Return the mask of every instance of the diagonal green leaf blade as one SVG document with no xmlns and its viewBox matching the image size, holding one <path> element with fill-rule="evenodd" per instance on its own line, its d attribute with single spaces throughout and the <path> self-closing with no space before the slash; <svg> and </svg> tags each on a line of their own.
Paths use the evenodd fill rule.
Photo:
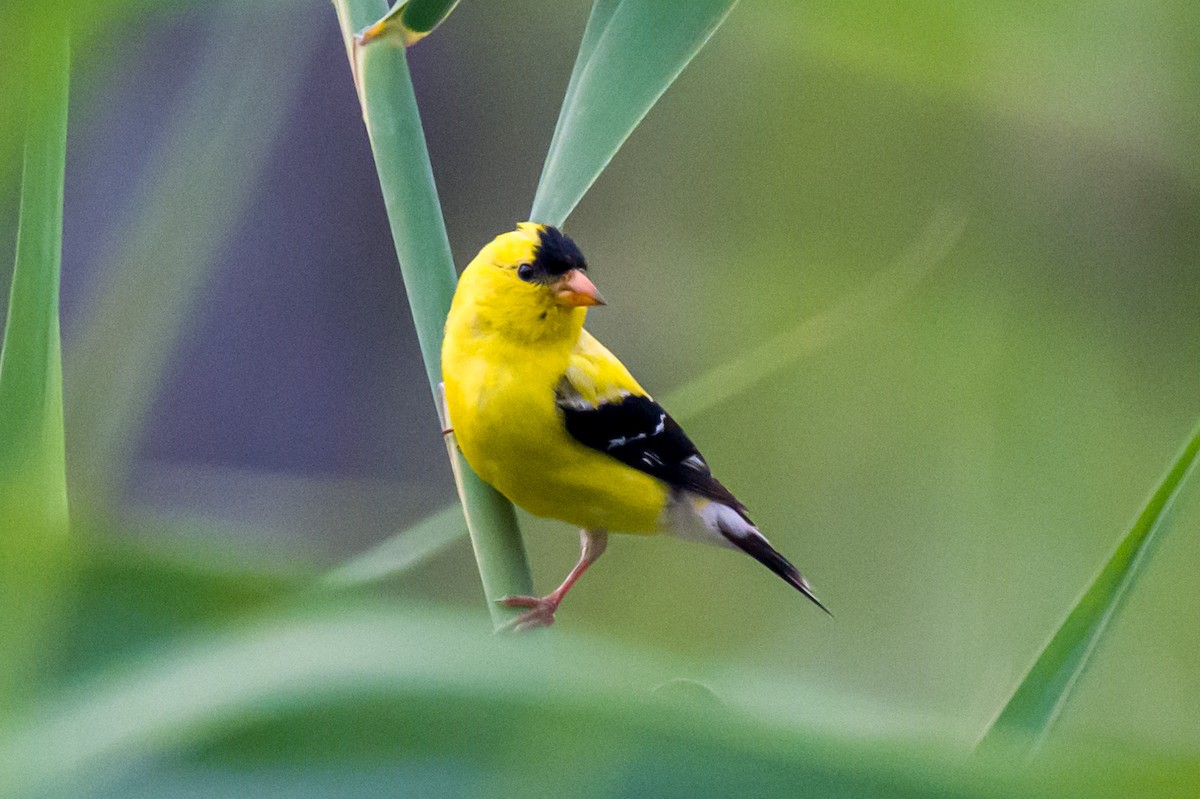
<svg viewBox="0 0 1200 799">
<path fill-rule="evenodd" d="M 148 154 L 140 200 L 132 220 L 111 250 L 101 252 L 98 274 L 103 276 L 76 325 L 80 334 L 70 342 L 65 366 L 68 385 L 88 386 L 87 391 L 67 395 L 66 418 L 73 446 L 72 473 L 81 477 L 72 484 L 76 506 L 104 514 L 111 508 L 129 472 L 142 421 L 155 400 L 171 356 L 220 266 L 220 251 L 238 225 L 288 116 L 289 105 L 300 87 L 304 71 L 298 68 L 314 43 L 318 27 L 310 13 L 271 16 L 245 4 L 225 2 L 217 6 L 209 42 L 185 92 L 175 101 L 162 144 Z M 269 34 L 289 42 L 288 48 L 262 48 L 257 45 Z M 132 323 L 140 335 L 128 335 Z M 232 60 L 229 53 L 245 54 Z"/>
<path fill-rule="evenodd" d="M 674 3 L 663 0 L 598 0 L 592 11 L 536 193 L 531 214 L 532 220 L 560 227 L 633 130 L 725 19 L 737 0 L 694 0 L 688 3 Z"/>
<path fill-rule="evenodd" d="M 1175 499 L 1200 457 L 1200 427 L 1198 423 L 1145 506 L 1099 572 L 1076 601 L 1065 619 L 1043 648 L 980 742 L 981 749 L 993 750 L 999 746 L 1021 748 L 1025 757 L 1036 753 L 1067 706 L 1075 688 L 1104 639 L 1104 634 L 1120 609 L 1129 590 L 1136 581 L 1154 542 L 1164 527 Z"/>
<path fill-rule="evenodd" d="M 539 181 L 538 194 L 542 192 L 542 186 L 546 183 L 550 165 L 558 162 L 558 151 L 562 146 L 563 140 L 559 133 L 564 127 L 572 101 L 578 91 L 578 84 L 595 51 L 596 47 L 621 0 L 594 0 L 584 31 L 576 58 L 556 123 L 555 129 Z M 535 207 L 539 204 L 535 197 Z"/>
<path fill-rule="evenodd" d="M 397 535 L 390 537 L 374 548 L 350 560 L 324 575 L 321 581 L 325 586 L 333 588 L 346 588 L 372 583 L 419 565 L 457 539 L 466 531 L 461 507 L 451 504 Z"/>
<path fill-rule="evenodd" d="M 5 652 L 0 661 L 0 709 L 35 680 L 34 658 L 54 608 L 67 558 L 67 501 L 63 423 L 59 288 L 69 77 L 69 46 L 65 27 L 57 18 L 31 36 L 27 77 L 32 101 L 28 106 L 15 263 L 0 362 L 0 636 Z"/>
<path fill-rule="evenodd" d="M 892 265 L 876 274 L 868 284 L 827 310 L 803 321 L 717 365 L 670 392 L 663 405 L 679 419 L 698 416 L 726 401 L 744 393 L 768 378 L 790 368 L 803 358 L 846 337 L 906 299 L 928 274 L 945 259 L 962 235 L 967 219 L 965 209 L 949 206 L 938 210 L 927 225 Z"/>
</svg>

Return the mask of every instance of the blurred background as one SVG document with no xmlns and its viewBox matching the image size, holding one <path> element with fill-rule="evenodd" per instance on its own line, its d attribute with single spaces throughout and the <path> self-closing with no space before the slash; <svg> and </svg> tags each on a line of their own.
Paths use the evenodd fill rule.
<svg viewBox="0 0 1200 799">
<path fill-rule="evenodd" d="M 743 1 L 615 158 L 567 223 L 609 305 L 590 314 L 589 327 L 665 402 L 710 370 L 780 341 L 755 380 L 730 385 L 720 401 L 681 419 L 720 477 L 745 502 L 772 542 L 806 572 L 836 618 L 827 619 L 749 559 L 676 541 L 619 538 L 564 606 L 557 625 L 735 674 L 744 669 L 936 719 L 965 749 L 978 736 L 1142 505 L 1200 411 L 1200 149 L 1198 8 L 1193 2 L 978 4 Z M 62 289 L 67 439 L 72 515 L 103 539 L 215 563 L 305 574 L 336 566 L 454 502 L 453 484 L 426 383 L 347 61 L 328 2 L 142 4 L 109 13 L 75 46 L 66 191 Z M 493 236 L 526 218 L 589 6 L 584 2 L 467 2 L 409 57 L 456 261 L 461 267 Z M 1080 736 L 1194 754 L 1200 746 L 1200 591 L 1200 490 L 1186 493 L 1064 726 Z M 452 606 L 483 619 L 483 596 L 466 536 L 387 586 L 395 601 Z M 575 561 L 578 537 L 564 525 L 522 517 L 537 588 L 549 590 Z M 18 169 L 5 158 L 0 269 L 10 269 Z"/>
</svg>

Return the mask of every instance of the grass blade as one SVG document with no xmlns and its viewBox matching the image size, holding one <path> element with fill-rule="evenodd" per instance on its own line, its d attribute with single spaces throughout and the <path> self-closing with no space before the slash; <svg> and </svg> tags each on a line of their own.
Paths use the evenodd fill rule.
<svg viewBox="0 0 1200 799">
<path fill-rule="evenodd" d="M 60 580 L 67 563 L 67 499 L 64 446 L 59 298 L 63 193 L 69 85 L 69 46 L 64 19 L 49 19 L 30 37 L 27 70 L 30 96 L 38 98 L 28 104 L 15 263 L 0 362 L 0 637 L 5 651 L 0 660 L 0 708 L 6 707 L 36 676 L 34 656 L 55 610 Z"/>
<path fill-rule="evenodd" d="M 444 326 L 456 284 L 456 275 L 404 49 L 381 43 L 359 46 L 353 34 L 382 16 L 386 8 L 376 0 L 334 0 L 370 140 L 399 262 L 435 406 L 442 408 L 440 350 Z M 482 581 L 494 622 L 500 626 L 515 614 L 493 601 L 507 594 L 530 594 L 532 579 L 512 504 L 472 473 L 449 436 L 447 445 Z"/>
<path fill-rule="evenodd" d="M 112 508 L 128 474 L 142 421 L 153 404 L 174 347 L 194 315 L 188 312 L 203 298 L 223 247 L 244 213 L 304 74 L 300 67 L 318 30 L 310 13 L 291 13 L 275 19 L 261 11 L 228 1 L 219 8 L 206 52 L 195 70 L 190 89 L 177 101 L 161 145 L 149 156 L 141 202 L 115 248 L 100 256 L 97 274 L 102 277 L 76 326 L 80 334 L 69 342 L 66 367 L 69 384 L 88 388 L 69 397 L 66 416 L 74 446 L 72 464 L 74 498 L 86 517 L 102 516 Z M 288 48 L 263 48 L 260 43 L 271 35 L 289 43 Z M 128 335 L 133 324 L 139 335 Z"/>
<path fill-rule="evenodd" d="M 926 227 L 894 264 L 874 277 L 866 287 L 843 300 L 833 307 L 759 343 L 736 357 L 711 369 L 672 391 L 663 400 L 664 406 L 676 417 L 682 419 L 698 416 L 725 401 L 743 393 L 772 375 L 792 366 L 800 359 L 829 345 L 866 324 L 907 297 L 932 269 L 942 262 L 960 238 L 966 223 L 966 214 L 961 208 L 943 208 L 936 213 Z"/>
<path fill-rule="evenodd" d="M 324 575 L 321 581 L 323 585 L 332 588 L 347 588 L 376 582 L 421 564 L 452 542 L 458 540 L 466 529 L 461 508 L 457 505 L 449 505 L 396 536 L 389 538 L 376 547 L 354 558 Z"/>
<path fill-rule="evenodd" d="M 578 91 L 578 84 L 595 51 L 596 47 L 621 0 L 594 0 L 584 31 L 576 58 L 556 123 L 555 129 L 539 181 L 538 195 L 543 191 L 542 187 L 547 181 L 550 164 L 559 162 L 558 152 L 564 140 L 559 134 L 566 124 L 568 112 Z M 538 201 L 535 196 L 534 207 L 538 208 Z"/>
<path fill-rule="evenodd" d="M 729 14 L 736 0 L 694 0 L 688 3 L 671 3 L 659 0 L 598 0 L 592 11 L 535 196 L 530 219 L 560 227 L 632 131 Z"/>
<path fill-rule="evenodd" d="M 981 750 L 994 750 L 997 746 L 1018 747 L 1026 758 L 1035 754 L 1045 740 L 1070 700 L 1074 689 L 1103 640 L 1104 634 L 1120 609 L 1129 590 L 1136 580 L 1182 486 L 1200 458 L 1200 426 L 1199 422 L 1145 506 L 1099 572 L 1079 597 L 1065 619 L 1042 649 L 1031 667 L 990 726 L 980 743 Z"/>
</svg>

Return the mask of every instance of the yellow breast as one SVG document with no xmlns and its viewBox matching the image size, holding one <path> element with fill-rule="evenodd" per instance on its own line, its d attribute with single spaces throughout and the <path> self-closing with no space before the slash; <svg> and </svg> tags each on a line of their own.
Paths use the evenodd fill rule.
<svg viewBox="0 0 1200 799">
<path fill-rule="evenodd" d="M 574 343 L 553 347 L 545 341 L 527 344 L 481 329 L 468 304 L 457 297 L 448 322 L 442 357 L 448 415 L 461 451 L 476 473 L 517 505 L 538 516 L 558 519 L 581 527 L 642 534 L 657 532 L 669 491 L 662 482 L 582 444 L 569 435 L 555 401 L 555 388 L 567 369 Z"/>
</svg>

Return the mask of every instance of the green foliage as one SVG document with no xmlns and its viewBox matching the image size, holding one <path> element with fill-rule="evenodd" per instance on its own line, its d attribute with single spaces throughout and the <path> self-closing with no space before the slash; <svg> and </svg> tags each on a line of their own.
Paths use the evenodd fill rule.
<svg viewBox="0 0 1200 799">
<path fill-rule="evenodd" d="M 190 554 L 145 544 L 117 543 L 125 529 L 96 530 L 97 536 L 75 542 L 74 561 L 79 565 L 72 581 L 71 602 L 66 606 L 61 625 L 61 653 L 45 667 L 53 683 L 60 686 L 115 668 L 141 656 L 152 658 L 165 647 L 173 646 L 181 634 L 232 627 L 250 615 L 275 607 L 284 600 L 290 605 L 298 603 L 312 578 L 305 573 L 283 572 L 263 564 L 228 563 L 228 558 L 208 552 Z"/>
<path fill-rule="evenodd" d="M 322 784 L 319 772 L 339 778 L 315 795 L 340 796 L 360 785 L 353 774 L 379 775 L 366 784 L 426 796 L 595 796 L 731 794 L 771 797 L 886 797 L 907 796 L 987 797 L 1004 795 L 1121 796 L 1139 776 L 1123 759 L 1100 770 L 1061 765 L 1024 774 L 968 762 L 930 747 L 927 734 L 887 725 L 884 718 L 861 712 L 833 734 L 806 726 L 801 707 L 782 708 L 770 702 L 793 691 L 757 674 L 710 675 L 719 703 L 689 701 L 650 690 L 686 665 L 578 637 L 542 636 L 537 639 L 481 636 L 482 619 L 390 609 L 368 604 L 267 615 L 233 629 L 187 636 L 140 661 L 79 682 L 11 727 L 0 745 L 0 783 L 6 796 L 78 795 L 105 774 L 112 794 L 169 796 L 180 777 L 205 778 L 210 790 L 188 795 L 228 795 L 232 785 L 259 795 Z M 1155 760 L 1158 786 L 1178 792 L 1200 773 L 1193 767 Z"/>
<path fill-rule="evenodd" d="M 429 557 L 460 538 L 466 531 L 461 506 L 452 504 L 388 539 L 376 547 L 353 558 L 325 575 L 321 582 L 332 588 L 346 588 L 368 584 L 397 576 L 425 562 Z"/>
<path fill-rule="evenodd" d="M 301 84 L 300 64 L 310 51 L 314 32 L 301 15 L 285 16 L 266 25 L 261 15 L 238 3 L 227 3 L 218 7 L 207 53 L 182 96 L 172 99 L 171 124 L 158 146 L 149 153 L 128 232 L 102 253 L 94 299 L 83 311 L 79 326 L 82 333 L 69 350 L 65 368 L 68 384 L 89 386 L 69 399 L 67 414 L 73 448 L 72 471 L 88 477 L 73 490 L 76 507 L 86 506 L 89 518 L 110 512 L 122 490 L 145 417 L 156 398 L 175 349 L 207 295 L 221 253 L 250 200 Z M 279 52 L 256 46 L 269 35 L 288 41 L 289 47 Z M 140 319 L 139 335 L 129 336 L 129 319 Z M 245 54 L 237 61 L 224 56 L 230 51 Z"/>
<path fill-rule="evenodd" d="M 636 126 L 717 29 L 733 7 L 735 0 L 698 0 L 680 5 L 656 0 L 598 0 L 593 5 L 540 180 L 530 219 L 560 227 Z"/>
<path fill-rule="evenodd" d="M 1175 174 L 1196 175 L 1186 104 L 1156 106 L 1199 74 L 1184 56 L 1189 5 L 1166 3 L 1157 15 L 1050 4 L 1018 19 L 999 6 L 767 3 L 746 4 L 717 43 L 717 82 L 685 81 L 599 184 L 571 232 L 598 240 L 597 271 L 614 306 L 594 319 L 616 351 L 639 344 L 640 369 L 781 546 L 833 593 L 838 621 L 814 625 L 786 593 L 730 554 L 670 541 L 615 545 L 552 636 L 494 637 L 455 555 L 431 557 L 464 529 L 461 509 L 447 507 L 320 579 L 293 566 L 295 554 L 273 551 L 274 566 L 246 565 L 229 553 L 171 556 L 166 518 L 119 547 L 83 538 L 67 545 L 56 304 L 66 82 L 64 25 L 32 7 L 13 8 L 0 43 L 38 42 L 30 68 L 1 72 L 0 157 L 25 151 L 18 253 L 0 377 L 0 791 L 3 796 L 697 796 L 1193 796 L 1200 779 L 1194 724 L 1169 741 L 1156 728 L 1194 717 L 1195 559 L 1195 525 L 1198 428 L 1139 517 L 1045 647 L 972 758 L 969 744 L 1041 634 L 1081 584 L 1133 491 L 1157 465 L 1163 434 L 1194 414 L 1194 249 L 1187 249 L 1196 196 Z M 166 135 L 130 224 L 100 264 L 116 285 L 79 319 L 66 385 L 81 397 L 69 453 L 93 485 L 122 476 L 173 345 L 187 325 L 215 251 L 232 231 L 300 78 L 306 30 L 294 5 L 265 29 L 241 26 L 233 3 Z M 539 189 L 537 207 L 560 224 L 728 6 L 602 0 L 593 6 Z M 349 36 L 384 13 L 382 2 L 337 1 L 434 396 L 438 340 L 455 276 L 403 49 L 384 42 L 355 50 Z M 560 88 L 519 36 L 477 36 L 514 12 L 468 3 L 445 34 L 462 81 L 485 65 L 497 86 L 517 62 L 523 91 L 540 98 Z M 488 596 L 529 588 L 510 505 L 461 474 Z M 486 122 L 493 167 L 469 189 L 492 206 L 521 202 L 513 141 L 542 140 L 527 118 L 510 126 L 492 93 L 455 111 Z M 70 6 L 87 20 L 84 43 L 120 41 L 115 29 L 156 3 L 95 0 Z M 100 507 L 72 508 L 72 523 L 111 540 L 112 495 Z M 522 18 L 531 38 L 572 30 L 565 10 Z M 1106 57 L 1141 36 L 1153 43 L 1145 60 Z M 1084 696 L 1103 682 L 1126 696 L 1118 707 Z M 287 76 L 269 72 L 264 55 L 290 47 Z M 1129 712 L 1149 716 L 1155 731 L 1133 736 Z M 355 520 L 313 516 L 334 537 Z M 1139 91 L 1127 98 L 1116 78 L 1128 65 Z M 409 3 L 445 16 L 452 2 Z M 1090 712 L 1110 738 L 1078 722 Z"/>
<path fill-rule="evenodd" d="M 1130 529 L 1122 538 L 1100 571 L 1076 601 L 1066 617 L 1054 633 L 993 723 L 981 744 L 986 749 L 1005 745 L 1028 757 L 1042 745 L 1061 714 L 1066 710 L 1077 683 L 1105 640 L 1105 635 L 1143 569 L 1154 541 L 1169 523 L 1171 507 L 1200 456 L 1200 427 L 1198 423 Z"/>
<path fill-rule="evenodd" d="M 24 46 L 28 48 L 24 76 L 29 94 L 38 98 L 27 107 L 16 256 L 0 358 L 0 640 L 4 641 L 5 655 L 0 660 L 0 708 L 24 698 L 37 677 L 38 656 L 48 646 L 47 631 L 55 619 L 67 563 L 68 516 L 64 448 L 59 300 L 63 191 L 67 127 L 69 47 L 65 30 L 55 26 L 62 21 L 52 17 Z"/>
</svg>

